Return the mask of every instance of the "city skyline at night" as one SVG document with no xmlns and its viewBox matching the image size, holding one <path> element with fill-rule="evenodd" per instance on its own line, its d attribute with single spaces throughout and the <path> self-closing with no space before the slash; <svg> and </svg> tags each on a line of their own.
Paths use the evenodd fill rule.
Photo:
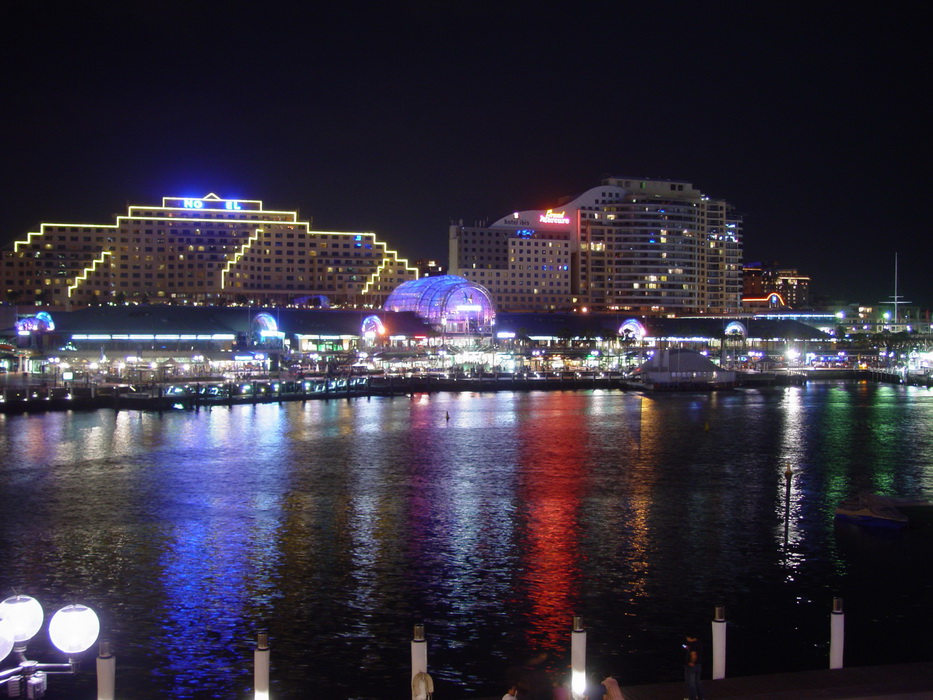
<svg viewBox="0 0 933 700">
<path fill-rule="evenodd" d="M 880 16 L 804 6 L 752 7 L 739 3 L 679 4 L 667 9 L 622 4 L 532 11 L 516 3 L 446 3 L 441 7 L 411 0 L 384 6 L 354 3 L 308 11 L 274 7 L 142 2 L 119 8 L 16 7 L 5 24 L 3 146 L 0 240 L 10 243 L 44 221 L 106 221 L 130 202 L 153 201 L 167 193 L 262 199 L 272 208 L 296 209 L 319 230 L 372 231 L 407 258 L 446 258 L 446 231 L 452 221 L 494 220 L 512 211 L 549 208 L 611 175 L 701 182 L 705 193 L 733 202 L 745 220 L 745 261 L 774 260 L 812 277 L 814 296 L 876 305 L 894 294 L 894 259 L 899 256 L 898 293 L 923 308 L 931 306 L 922 246 L 922 199 L 915 191 L 926 179 L 919 142 L 928 109 L 912 99 L 929 50 L 905 10 L 895 5 Z"/>
</svg>

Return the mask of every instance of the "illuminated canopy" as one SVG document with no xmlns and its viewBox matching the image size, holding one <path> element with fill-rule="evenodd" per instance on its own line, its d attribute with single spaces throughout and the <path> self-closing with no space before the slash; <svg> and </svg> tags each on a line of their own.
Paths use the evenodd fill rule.
<svg viewBox="0 0 933 700">
<path fill-rule="evenodd" d="M 33 316 L 23 318 L 16 322 L 16 327 L 18 334 L 23 335 L 36 332 L 50 332 L 55 330 L 55 324 L 50 314 L 44 311 L 38 313 Z"/>
<path fill-rule="evenodd" d="M 442 326 L 449 332 L 487 332 L 494 322 L 495 310 L 490 293 L 485 288 L 462 277 L 451 275 L 444 275 L 423 278 L 401 284 L 389 295 L 384 308 L 388 311 L 411 311 L 430 324 L 436 326 Z"/>
<path fill-rule="evenodd" d="M 265 331 L 278 332 L 278 326 L 276 321 L 269 313 L 259 313 L 252 319 L 253 326 L 257 328 L 261 331 Z"/>
<path fill-rule="evenodd" d="M 618 332 L 620 336 L 627 339 L 642 340 L 647 335 L 647 331 L 642 322 L 637 319 L 628 319 L 620 326 Z"/>
<path fill-rule="evenodd" d="M 377 336 L 384 336 L 387 332 L 383 322 L 377 315 L 370 315 L 364 319 L 361 330 L 363 337 L 370 338 L 374 338 Z"/>
<path fill-rule="evenodd" d="M 726 327 L 724 332 L 726 336 L 741 336 L 742 338 L 746 338 L 748 334 L 745 326 L 741 323 L 737 321 L 731 321 Z"/>
</svg>

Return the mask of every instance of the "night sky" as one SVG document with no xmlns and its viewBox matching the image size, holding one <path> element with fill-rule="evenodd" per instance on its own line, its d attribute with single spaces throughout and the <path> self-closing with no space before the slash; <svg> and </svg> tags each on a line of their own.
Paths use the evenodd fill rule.
<svg viewBox="0 0 933 700">
<path fill-rule="evenodd" d="M 9 242 L 45 221 L 107 223 L 128 204 L 159 203 L 165 194 L 263 199 L 268 208 L 296 209 L 321 230 L 372 230 L 408 258 L 446 257 L 449 221 L 494 220 L 514 210 L 552 207 L 561 196 L 579 194 L 608 175 L 686 180 L 710 196 L 730 200 L 745 214 L 745 261 L 775 260 L 812 277 L 814 294 L 849 302 L 876 303 L 894 295 L 895 252 L 899 261 L 898 292 L 907 300 L 933 307 L 928 274 L 926 135 L 931 123 L 929 101 L 930 42 L 914 4 L 886 3 L 861 11 L 846 3 L 488 3 L 439 1 L 433 2 L 343 2 L 337 10 L 318 3 L 254 3 L 134 2 L 104 10 L 101 3 L 8 3 L 0 10 L 3 112 L 0 241 Z"/>
</svg>

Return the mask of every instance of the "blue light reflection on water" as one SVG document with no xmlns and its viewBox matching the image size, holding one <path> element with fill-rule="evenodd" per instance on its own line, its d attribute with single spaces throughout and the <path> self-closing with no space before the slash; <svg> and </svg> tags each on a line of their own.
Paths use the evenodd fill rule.
<svg viewBox="0 0 933 700">
<path fill-rule="evenodd" d="M 326 697 L 385 697 L 390 686 L 404 692 L 411 624 L 426 623 L 432 672 L 447 695 L 496 694 L 504 667 L 535 650 L 549 651 L 553 668 L 565 665 L 571 615 L 582 613 L 590 629 L 588 659 L 630 683 L 677 679 L 678 643 L 685 628 L 707 629 L 713 606 L 726 604 L 730 622 L 730 674 L 825 667 L 830 599 L 843 594 L 848 614 L 847 663 L 932 657 L 925 630 L 931 584 L 917 573 L 930 554 L 930 533 L 917 532 L 889 540 L 833 526 L 832 510 L 839 499 L 865 488 L 933 498 L 933 394 L 924 390 L 864 384 L 814 384 L 786 389 L 654 396 L 608 392 L 419 395 L 414 397 L 251 406 L 159 415 L 107 412 L 0 417 L 0 530 L 8 564 L 0 581 L 51 602 L 76 596 L 98 609 L 118 654 L 118 683 L 135 697 L 246 697 L 251 678 L 251 641 L 257 628 L 269 626 L 273 643 L 273 690 L 279 698 L 300 696 L 310 686 Z M 794 468 L 790 503 L 785 503 L 784 469 Z M 763 658 L 760 639 L 765 633 L 775 644 Z"/>
</svg>

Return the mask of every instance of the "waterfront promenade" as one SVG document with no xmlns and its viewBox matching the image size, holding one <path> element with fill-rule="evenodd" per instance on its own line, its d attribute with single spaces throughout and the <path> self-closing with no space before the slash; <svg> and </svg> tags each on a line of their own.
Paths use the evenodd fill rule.
<svg viewBox="0 0 933 700">
<path fill-rule="evenodd" d="M 933 699 L 933 662 L 822 670 L 731 678 L 713 681 L 705 679 L 703 683 L 705 697 L 709 700 L 723 699 L 746 700 L 836 700 Z M 685 697 L 683 682 L 622 687 L 624 700 L 665 700 Z"/>
<path fill-rule="evenodd" d="M 381 374 L 299 377 L 246 376 L 233 379 L 220 377 L 180 378 L 176 380 L 142 384 L 48 382 L 47 378 L 15 374 L 3 375 L 0 384 L 0 412 L 12 413 L 57 410 L 113 408 L 119 410 L 161 410 L 244 404 L 374 396 L 409 395 L 417 393 L 469 391 L 473 392 L 600 389 L 645 390 L 645 385 L 620 372 L 577 372 L 512 374 L 498 373 L 457 374 L 453 373 L 424 373 L 405 376 Z M 736 386 L 765 386 L 804 383 L 807 377 L 800 372 L 740 373 Z M 868 378 L 867 373 L 855 371 L 843 378 Z"/>
<path fill-rule="evenodd" d="M 197 377 L 142 384 L 48 382 L 48 378 L 15 374 L 0 375 L 0 413 L 41 412 L 51 410 L 93 410 L 103 408 L 160 411 L 176 408 L 190 409 L 202 407 L 375 396 L 408 395 L 419 393 L 470 391 L 474 392 L 609 389 L 640 391 L 651 389 L 621 372 L 578 372 L 513 374 L 499 373 L 459 374 L 451 373 L 426 373 L 403 376 L 383 374 L 295 377 L 289 376 Z M 806 383 L 812 379 L 854 380 L 933 386 L 932 375 L 906 375 L 878 370 L 840 369 L 796 369 L 786 371 L 737 373 L 735 386 L 748 388 Z M 675 389 L 702 390 L 700 386 L 686 385 Z"/>
<path fill-rule="evenodd" d="M 706 678 L 703 682 L 704 697 L 710 700 L 933 700 L 933 662 L 808 671 L 729 678 L 713 681 Z M 678 700 L 686 695 L 684 682 L 673 682 L 632 686 L 619 685 L 625 700 Z M 498 696 L 481 700 L 499 700 Z"/>
</svg>

